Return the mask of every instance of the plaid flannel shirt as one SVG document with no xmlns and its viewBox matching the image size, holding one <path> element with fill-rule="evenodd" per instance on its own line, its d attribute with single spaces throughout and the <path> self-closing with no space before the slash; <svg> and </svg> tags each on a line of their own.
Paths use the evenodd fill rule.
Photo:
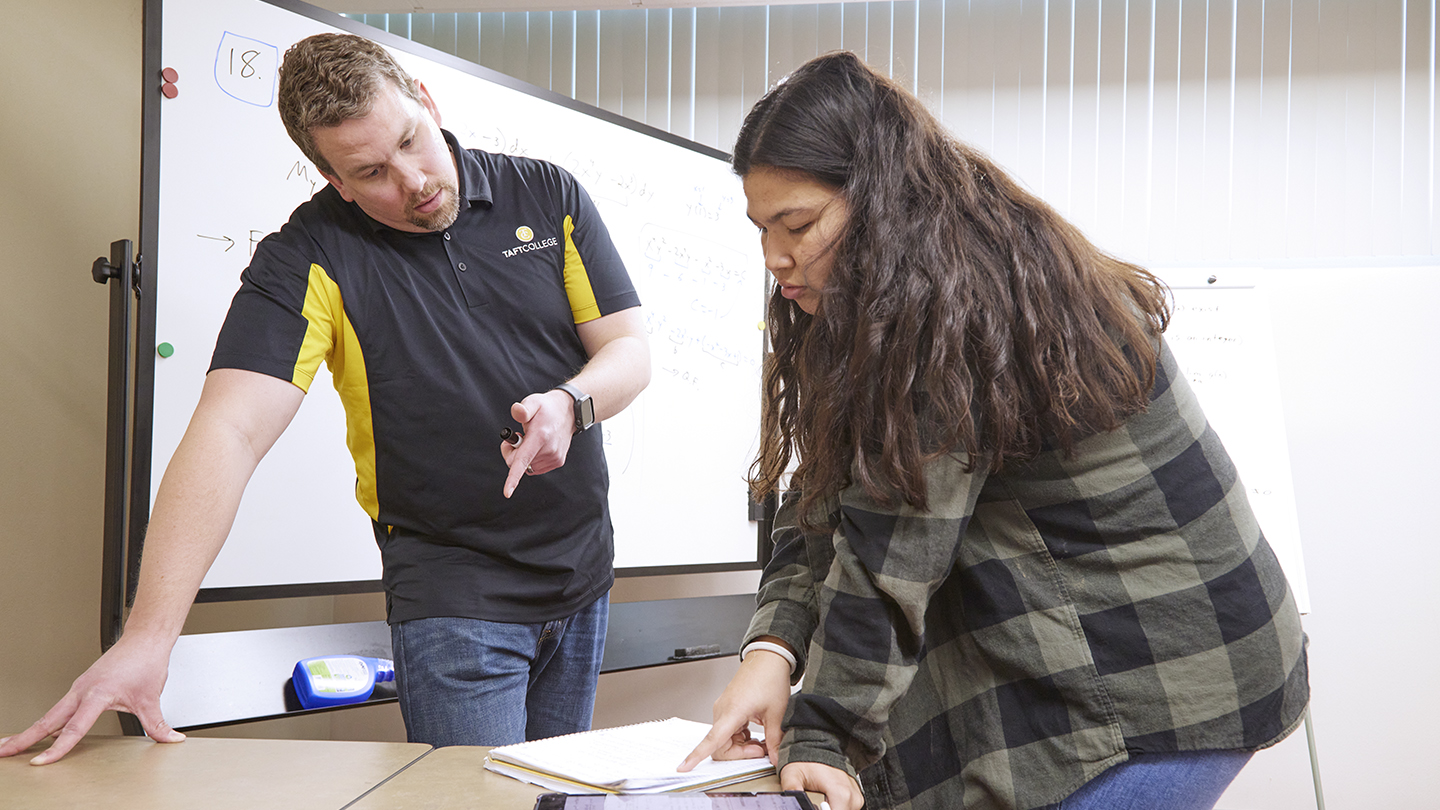
<svg viewBox="0 0 1440 810">
<path fill-rule="evenodd" d="M 1305 643 L 1293 595 L 1258 525 L 1232 463 L 1164 343 L 1150 406 L 1117 430 L 1080 441 L 1072 459 L 1054 450 L 991 475 L 964 472 L 962 458 L 944 457 L 926 468 L 930 509 L 884 508 L 853 486 L 829 503 L 831 534 L 804 534 L 796 526 L 793 496 L 777 513 L 774 557 L 766 569 L 746 642 L 773 634 L 798 651 L 801 686 L 787 710 L 780 762 L 814 761 L 860 773 L 868 808 L 1038 808 L 1058 802 L 1098 774 L 1138 753 L 1264 748 L 1296 728 L 1309 697 Z"/>
</svg>

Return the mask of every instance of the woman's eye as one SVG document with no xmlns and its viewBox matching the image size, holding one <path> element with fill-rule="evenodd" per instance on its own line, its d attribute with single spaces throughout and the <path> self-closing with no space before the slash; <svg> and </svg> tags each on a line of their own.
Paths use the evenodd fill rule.
<svg viewBox="0 0 1440 810">
<path fill-rule="evenodd" d="M 792 235 L 798 235 L 802 234 L 810 228 L 813 223 L 808 223 L 795 227 L 787 227 L 788 232 Z"/>
</svg>

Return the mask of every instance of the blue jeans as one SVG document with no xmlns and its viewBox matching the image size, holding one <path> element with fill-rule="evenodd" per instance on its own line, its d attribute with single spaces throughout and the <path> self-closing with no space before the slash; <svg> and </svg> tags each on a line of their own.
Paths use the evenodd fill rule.
<svg viewBox="0 0 1440 810">
<path fill-rule="evenodd" d="M 391 627 L 398 696 L 409 740 L 438 746 L 459 745 L 497 746 L 590 729 L 596 686 L 603 656 L 609 606 L 608 593 L 570 617 L 538 624 L 519 624 L 450 617 L 406 621 Z"/>
<path fill-rule="evenodd" d="M 1182 753 L 1133 755 L 1129 761 L 1112 767 L 1093 779 L 1057 805 L 1053 805 L 1054 810 L 1212 810 L 1221 795 L 1249 760 L 1252 753 L 1240 751 L 1203 751 Z"/>
</svg>

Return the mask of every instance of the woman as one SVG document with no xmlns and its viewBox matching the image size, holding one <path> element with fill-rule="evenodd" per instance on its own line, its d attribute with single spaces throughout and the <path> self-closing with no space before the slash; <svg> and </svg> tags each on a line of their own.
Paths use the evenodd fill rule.
<svg viewBox="0 0 1440 810">
<path fill-rule="evenodd" d="M 834 810 L 869 808 L 1209 808 L 1254 751 L 1281 740 L 1298 724 L 1309 695 L 1304 642 L 1293 597 L 1248 505 L 1232 464 L 1161 338 L 1169 316 L 1164 288 L 1149 272 L 1105 254 L 982 155 L 952 139 L 916 99 L 845 52 L 809 61 L 758 102 L 743 124 L 732 158 L 777 285 L 768 310 L 774 354 L 765 374 L 762 446 L 750 481 L 757 496 L 775 492 L 792 459 L 798 459 L 776 521 L 774 557 L 765 572 L 738 673 L 715 705 L 715 728 L 681 768 L 705 757 L 772 756 L 785 786 L 823 792 Z M 749 739 L 749 722 L 765 726 L 765 742 Z"/>
</svg>

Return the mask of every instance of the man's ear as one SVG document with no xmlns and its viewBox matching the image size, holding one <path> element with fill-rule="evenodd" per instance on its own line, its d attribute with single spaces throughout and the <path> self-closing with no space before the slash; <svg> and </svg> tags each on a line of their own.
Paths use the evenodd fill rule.
<svg viewBox="0 0 1440 810">
<path fill-rule="evenodd" d="M 348 194 L 346 187 L 340 179 L 334 175 L 321 170 L 317 166 L 317 170 L 325 180 L 337 190 L 346 202 L 354 202 L 352 196 Z"/>
<path fill-rule="evenodd" d="M 420 103 L 433 117 L 437 126 L 442 126 L 442 119 L 437 105 L 425 85 L 420 80 L 416 79 L 416 87 L 420 96 Z"/>
</svg>

